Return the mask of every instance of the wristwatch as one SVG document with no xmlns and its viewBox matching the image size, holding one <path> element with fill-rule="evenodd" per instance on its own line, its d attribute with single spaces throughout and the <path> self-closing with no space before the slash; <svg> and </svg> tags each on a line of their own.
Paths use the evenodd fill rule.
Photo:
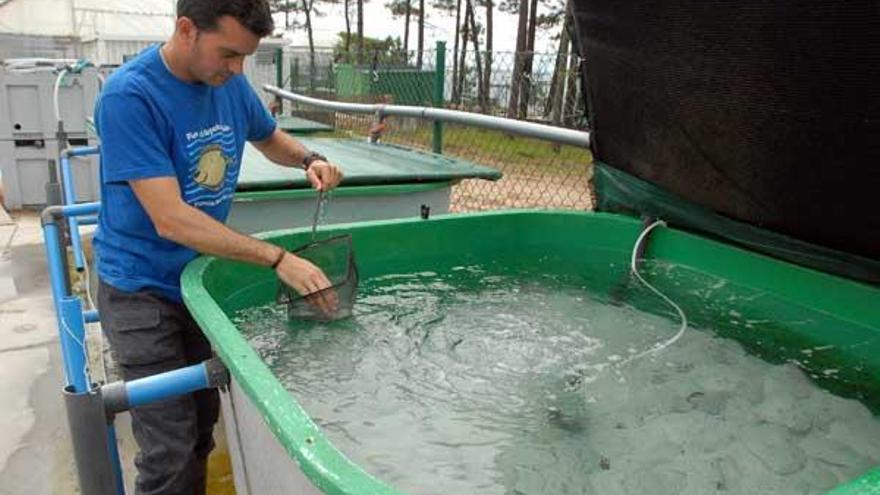
<svg viewBox="0 0 880 495">
<path fill-rule="evenodd" d="M 323 155 L 319 153 L 313 151 L 309 151 L 304 157 L 302 161 L 303 169 L 307 171 L 312 163 L 319 160 L 327 162 L 327 158 Z"/>
</svg>

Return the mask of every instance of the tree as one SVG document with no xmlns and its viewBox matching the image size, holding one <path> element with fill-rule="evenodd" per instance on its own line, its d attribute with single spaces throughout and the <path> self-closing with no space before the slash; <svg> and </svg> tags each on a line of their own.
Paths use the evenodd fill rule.
<svg viewBox="0 0 880 495">
<path fill-rule="evenodd" d="M 314 40 L 312 22 L 312 12 L 315 0 L 302 0 L 302 9 L 305 15 L 306 20 L 305 23 L 308 38 L 309 56 L 310 80 L 314 77 L 315 71 L 315 59 Z"/>
<path fill-rule="evenodd" d="M 452 79 L 452 100 L 455 104 L 460 103 L 461 93 L 461 88 L 459 85 L 459 75 L 460 71 L 459 60 L 459 43 L 461 32 L 462 23 L 461 16 L 461 0 L 434 0 L 432 6 L 436 9 L 449 15 L 455 12 L 455 28 L 453 52 L 451 57 L 453 70 Z"/>
<path fill-rule="evenodd" d="M 534 54 L 534 47 L 538 17 L 537 12 L 538 0 L 530 0 L 531 4 L 529 8 L 529 23 L 525 51 L 520 82 L 520 90 L 518 118 L 523 119 L 527 117 L 528 113 L 528 108 L 531 92 L 533 74 L 532 74 Z"/>
<path fill-rule="evenodd" d="M 516 118 L 518 114 L 520 93 L 524 74 L 524 59 L 527 46 L 527 41 L 529 10 L 529 3 L 525 0 L 509 0 L 509 2 L 502 5 L 503 9 L 510 12 L 518 12 L 518 22 L 516 42 L 516 50 L 514 68 L 511 78 L 510 91 L 507 114 L 507 118 Z"/>
<path fill-rule="evenodd" d="M 297 12 L 299 7 L 296 0 L 269 0 L 270 11 L 273 13 L 284 13 L 284 30 L 287 31 L 295 26 L 295 19 L 291 20 L 291 14 Z"/>
<path fill-rule="evenodd" d="M 357 36 L 358 44 L 357 63 L 362 64 L 364 59 L 363 58 L 365 45 L 364 47 L 363 5 L 366 0 L 357 0 Z"/>
<path fill-rule="evenodd" d="M 486 113 L 486 98 L 483 92 L 484 86 L 482 82 L 483 76 L 481 58 L 479 48 L 479 37 L 480 27 L 476 22 L 474 9 L 472 0 L 466 0 L 466 16 L 470 18 L 470 36 L 473 44 L 476 69 L 476 80 L 478 100 L 482 112 Z"/>
<path fill-rule="evenodd" d="M 578 82 L 581 76 L 581 68 L 580 59 L 575 52 L 573 44 L 569 61 L 569 68 L 567 73 L 566 94 L 563 105 L 563 121 L 565 125 L 570 127 L 575 125 L 575 114 L 578 110 L 578 106 L 583 103 L 583 99 L 577 97 L 578 93 Z"/>
<path fill-rule="evenodd" d="M 353 41 L 358 45 L 363 45 L 365 54 L 374 55 L 383 60 L 387 59 L 398 53 L 401 49 L 401 42 L 400 38 L 394 38 L 390 36 L 384 39 L 366 37 L 362 39 L 354 39 Z M 333 48 L 335 57 L 340 59 L 344 52 L 346 44 L 350 44 L 352 40 L 348 40 L 348 34 L 343 32 L 339 32 L 337 40 Z M 355 33 L 354 37 L 358 36 Z"/>
<path fill-rule="evenodd" d="M 350 0 L 344 0 L 344 14 L 346 29 L 346 33 L 344 50 L 347 57 L 350 53 L 351 26 L 350 21 Z"/>
<path fill-rule="evenodd" d="M 417 68 L 421 69 L 422 65 L 424 45 L 425 10 L 425 0 L 419 0 L 418 30 L 417 64 Z"/>
<path fill-rule="evenodd" d="M 396 19 L 404 16 L 405 24 L 403 46 L 403 52 L 409 52 L 409 39 L 411 19 L 412 14 L 419 15 L 420 12 L 418 8 L 414 9 L 412 5 L 412 0 L 392 0 L 384 5 L 390 10 L 392 17 Z"/>
<path fill-rule="evenodd" d="M 424 43 L 424 33 L 425 19 L 427 15 L 425 8 L 425 0 L 419 0 L 419 4 L 417 8 L 412 8 L 412 0 L 392 0 L 390 4 L 385 4 L 390 7 L 395 18 L 404 15 L 406 23 L 404 33 L 404 51 L 409 51 L 409 32 L 411 16 L 416 14 L 418 21 L 417 32 L 416 65 L 421 68 L 423 59 Z M 448 0 L 437 0 L 434 6 L 442 10 L 446 10 L 447 6 Z"/>
<path fill-rule="evenodd" d="M 347 35 L 345 39 L 348 43 L 352 39 L 351 32 L 351 22 L 350 18 L 351 12 L 351 0 L 341 0 L 343 6 L 343 13 Z M 340 4 L 340 0 L 309 0 L 313 2 L 317 1 L 321 3 L 338 5 Z M 350 57 L 350 45 L 345 45 L 343 51 L 346 55 L 346 57 Z M 320 11 L 316 8 L 313 8 L 314 14 L 319 17 L 323 17 L 325 13 Z"/>
<path fill-rule="evenodd" d="M 566 0 L 564 6 L 558 11 L 552 11 L 549 15 L 545 16 L 544 23 L 550 25 L 556 25 L 562 19 L 562 27 L 558 37 L 559 41 L 554 69 L 550 85 L 549 96 L 545 104 L 544 113 L 545 117 L 549 117 L 553 123 L 557 125 L 561 123 L 562 103 L 565 97 L 567 62 L 569 55 L 571 17 L 569 13 L 570 0 Z"/>
<path fill-rule="evenodd" d="M 405 30 L 403 50 L 408 52 L 409 48 L 409 38 L 410 22 L 412 10 L 412 4 L 411 0 L 405 0 L 406 5 L 405 12 Z"/>
<path fill-rule="evenodd" d="M 284 25 L 284 30 L 287 31 L 296 26 L 295 18 L 291 18 L 291 13 L 296 13 L 299 9 L 299 7 L 296 0 L 269 0 L 270 11 L 273 13 L 284 13 L 285 22 Z"/>
<path fill-rule="evenodd" d="M 533 64 L 536 32 L 538 27 L 549 28 L 559 23 L 562 18 L 563 9 L 560 0 L 553 0 L 555 3 L 548 14 L 538 14 L 539 5 L 538 0 L 508 0 L 500 5 L 501 9 L 507 12 L 518 12 L 517 53 L 514 70 L 511 77 L 510 96 L 508 103 L 507 116 L 511 118 L 526 118 L 528 107 L 532 94 Z"/>
<path fill-rule="evenodd" d="M 454 45 L 454 53 L 456 57 L 459 49 L 459 39 L 461 28 L 461 0 L 456 0 L 456 8 L 455 6 L 456 16 L 455 38 Z M 454 84 L 453 99 L 456 103 L 460 103 L 461 89 L 457 84 L 458 79 L 457 74 L 459 68 L 455 56 L 453 60 L 454 65 L 453 76 Z"/>
<path fill-rule="evenodd" d="M 315 0 L 275 0 L 270 3 L 270 8 L 272 12 L 284 12 L 285 16 L 285 31 L 302 26 L 306 28 L 309 50 L 309 77 L 311 81 L 314 77 L 316 72 L 313 21 L 314 17 L 319 17 L 325 15 L 315 8 Z M 299 24 L 296 18 L 291 16 L 291 14 L 302 14 L 306 20 L 303 24 Z M 334 3 L 338 0 L 322 0 L 330 3 Z"/>
<path fill-rule="evenodd" d="M 464 91 L 464 84 L 466 72 L 466 66 L 467 42 L 469 38 L 470 28 L 469 19 L 470 21 L 470 10 L 466 8 L 464 18 L 461 29 L 461 46 L 459 66 L 457 75 L 458 79 L 455 83 L 458 88 L 457 92 L 458 98 L 457 104 L 461 102 L 461 98 Z"/>
<path fill-rule="evenodd" d="M 483 103 L 482 112 L 488 114 L 488 101 L 490 97 L 492 69 L 493 33 L 493 15 L 494 5 L 493 0 L 484 0 L 486 12 L 486 36 L 485 69 L 482 79 L 482 85 Z"/>
</svg>

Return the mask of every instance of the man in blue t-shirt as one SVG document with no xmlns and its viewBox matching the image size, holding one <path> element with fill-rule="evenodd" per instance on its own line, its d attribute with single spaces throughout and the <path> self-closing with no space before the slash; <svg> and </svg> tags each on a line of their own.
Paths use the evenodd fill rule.
<svg viewBox="0 0 880 495">
<path fill-rule="evenodd" d="M 212 356 L 209 343 L 182 304 L 179 279 L 183 266 L 200 252 L 273 268 L 282 281 L 305 295 L 331 286 L 319 268 L 279 247 L 236 232 L 225 226 L 241 165 L 244 144 L 247 140 L 271 160 L 283 166 L 302 167 L 314 188 L 327 191 L 340 183 L 342 172 L 280 130 L 241 73 L 245 57 L 255 52 L 261 38 L 271 33 L 273 25 L 267 0 L 178 0 L 175 32 L 167 43 L 146 50 L 109 77 L 95 109 L 95 121 L 101 140 L 101 177 L 102 209 L 94 242 L 100 281 L 99 308 L 103 326 L 126 381 L 198 363 Z M 132 428 L 140 449 L 137 459 L 137 494 L 204 494 L 206 458 L 213 447 L 212 434 L 220 406 L 216 390 L 208 390 L 133 409 Z M 333 306 L 332 295 L 317 303 Z"/>
</svg>

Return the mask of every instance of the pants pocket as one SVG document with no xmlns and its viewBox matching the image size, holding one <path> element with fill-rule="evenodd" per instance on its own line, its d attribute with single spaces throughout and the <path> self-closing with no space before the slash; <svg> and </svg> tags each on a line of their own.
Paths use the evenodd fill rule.
<svg viewBox="0 0 880 495">
<path fill-rule="evenodd" d="M 110 304 L 109 310 L 102 309 L 102 320 L 118 362 L 123 366 L 155 364 L 179 358 L 182 354 L 182 343 L 179 330 L 173 321 L 163 321 L 161 309 L 150 302 L 138 303 L 126 302 L 118 304 Z"/>
</svg>

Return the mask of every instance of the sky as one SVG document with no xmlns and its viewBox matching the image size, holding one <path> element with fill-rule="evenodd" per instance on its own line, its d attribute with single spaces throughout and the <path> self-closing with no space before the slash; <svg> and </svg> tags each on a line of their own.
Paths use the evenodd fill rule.
<svg viewBox="0 0 880 495">
<path fill-rule="evenodd" d="M 364 34 L 369 37 L 382 38 L 389 36 L 403 38 L 404 30 L 404 18 L 393 19 L 388 8 L 384 5 L 386 0 L 372 0 L 364 7 Z M 316 46 L 332 46 L 337 38 L 337 33 L 345 31 L 344 8 L 342 3 L 336 5 L 321 4 L 315 6 L 326 15 L 313 19 L 315 42 Z M 454 11 L 452 16 L 443 15 L 438 10 L 428 7 L 425 29 L 425 48 L 433 48 L 436 41 L 446 41 L 450 49 L 454 40 L 455 26 Z M 500 12 L 496 7 L 494 14 L 494 44 L 493 51 L 514 51 L 516 42 L 517 16 Z M 555 44 L 551 39 L 560 28 L 556 28 L 553 32 L 539 32 L 536 39 L 536 51 L 555 51 Z M 304 28 L 295 31 L 287 37 L 297 46 L 307 46 L 307 36 Z M 415 50 L 417 31 L 416 18 L 413 16 L 410 31 L 410 47 Z M 355 0 L 351 0 L 352 10 L 351 14 L 352 32 L 356 30 Z M 485 8 L 477 8 L 477 21 L 484 19 Z M 283 26 L 284 21 L 283 13 L 275 16 L 277 26 Z M 300 21 L 304 22 L 304 17 L 300 16 Z"/>
<path fill-rule="evenodd" d="M 123 34 L 130 35 L 138 31 L 151 36 L 168 36 L 173 28 L 173 16 L 176 0 L 114 0 L 111 8 L 105 0 L 27 0 L 28 8 L 14 8 L 26 2 L 3 5 L 4 13 L 0 18 L 0 31 L 63 35 L 70 30 L 70 2 L 74 2 L 77 10 L 77 24 L 80 34 L 93 35 L 97 33 L 106 35 Z M 397 37 L 403 38 L 404 18 L 394 19 L 385 5 L 389 0 L 369 0 L 365 5 L 365 35 L 376 38 Z M 336 5 L 317 0 L 317 8 L 325 14 L 314 19 L 316 46 L 332 47 L 337 39 L 337 33 L 345 31 L 342 0 Z M 443 40 L 452 49 L 455 27 L 455 17 L 428 6 L 425 33 L 426 49 L 433 49 L 435 41 Z M 514 51 L 516 42 L 517 16 L 502 12 L 496 7 L 494 14 L 494 51 Z M 555 52 L 556 45 L 551 38 L 559 33 L 559 27 L 552 30 L 537 30 L 536 51 Z M 303 27 L 286 36 L 297 46 L 307 46 L 307 36 Z M 410 48 L 416 48 L 417 22 L 413 15 L 410 30 Z M 124 15 L 110 15 L 115 11 L 132 13 L 151 12 L 158 14 L 150 16 Z M 351 0 L 351 13 L 352 31 L 356 30 L 355 0 Z M 478 21 L 484 20 L 485 8 L 477 7 L 476 12 Z M 275 14 L 276 25 L 284 26 L 284 14 Z M 32 12 L 51 12 L 55 14 L 35 18 Z M 49 19 L 54 19 L 58 25 L 49 25 Z M 112 19 L 113 23 L 107 24 L 105 19 Z M 299 22 L 304 22 L 304 16 L 300 16 Z M 302 0 L 289 0 L 293 3 Z M 431 0 L 425 0 L 430 6 Z"/>
</svg>

